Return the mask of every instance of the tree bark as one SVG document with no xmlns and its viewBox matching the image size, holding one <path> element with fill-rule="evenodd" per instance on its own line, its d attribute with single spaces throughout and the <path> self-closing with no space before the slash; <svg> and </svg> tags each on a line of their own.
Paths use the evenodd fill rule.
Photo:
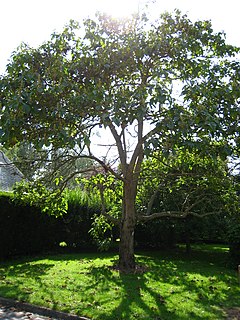
<svg viewBox="0 0 240 320">
<path fill-rule="evenodd" d="M 136 267 L 135 263 L 134 248 L 134 237 L 135 223 L 136 225 L 135 218 L 135 200 L 136 196 L 135 187 L 132 181 L 128 181 L 124 182 L 123 206 L 122 220 L 120 227 L 120 236 L 119 259 L 119 268 L 120 272 L 129 273 L 134 272 Z"/>
</svg>

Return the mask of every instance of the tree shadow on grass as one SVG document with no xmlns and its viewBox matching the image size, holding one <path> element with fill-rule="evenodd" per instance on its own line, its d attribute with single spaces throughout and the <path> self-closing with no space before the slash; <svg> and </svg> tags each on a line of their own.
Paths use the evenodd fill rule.
<svg viewBox="0 0 240 320">
<path fill-rule="evenodd" d="M 185 260 L 159 259 L 149 256 L 141 256 L 140 262 L 146 262 L 151 268 L 143 274 L 133 274 L 129 275 L 119 274 L 117 277 L 112 270 L 106 267 L 92 268 L 91 271 L 92 282 L 86 290 L 86 295 L 91 288 L 93 284 L 97 285 L 97 289 L 105 296 L 105 301 L 101 300 L 98 304 L 104 308 L 104 303 L 109 303 L 110 299 L 115 300 L 111 313 L 102 311 L 99 319 L 109 320 L 114 319 L 148 319 L 152 320 L 163 319 L 176 319 L 180 320 L 195 319 L 221 319 L 223 316 L 223 310 L 232 298 L 240 295 L 240 291 L 235 278 L 222 267 L 212 269 L 213 262 L 208 262 L 204 265 L 194 258 Z M 118 295 L 107 298 L 104 292 L 107 292 L 106 283 L 112 287 L 114 286 L 120 290 Z M 184 311 L 184 303 L 187 307 Z M 187 305 L 190 301 L 190 307 Z M 194 306 L 191 310 L 191 305 Z"/>
<path fill-rule="evenodd" d="M 36 284 L 43 293 L 50 298 L 51 301 L 54 301 L 51 291 L 47 289 L 47 287 L 42 280 L 42 277 L 47 274 L 50 269 L 55 266 L 54 264 L 46 263 L 40 263 L 32 264 L 31 262 L 27 262 L 19 263 L 16 262 L 11 265 L 4 267 L 4 263 L 0 268 L 0 296 L 7 298 L 11 298 L 23 302 L 29 302 L 29 296 L 34 293 L 35 288 Z M 53 303 L 52 307 L 55 309 L 57 306 Z"/>
<path fill-rule="evenodd" d="M 102 320 L 138 319 L 155 320 L 222 319 L 221 308 L 237 306 L 234 301 L 240 293 L 240 289 L 237 283 L 237 277 L 213 256 L 199 255 L 185 256 L 181 253 L 158 252 L 160 253 L 144 252 L 138 259 L 139 264 L 146 264 L 149 268 L 143 273 L 124 275 L 110 268 L 110 260 L 111 254 L 85 254 L 48 257 L 49 263 L 42 261 L 36 263 L 26 262 L 0 266 L 0 296 L 10 297 L 29 302 L 31 295 L 31 281 L 35 282 L 44 296 L 40 304 L 46 305 L 52 308 L 83 315 L 94 316 Z M 73 274 L 65 273 L 65 267 L 56 276 L 59 280 L 55 287 L 51 287 L 44 276 L 48 274 L 56 261 L 65 261 L 64 266 L 77 260 L 80 269 Z M 75 292 L 80 292 L 75 301 L 71 301 L 70 305 L 61 305 L 61 300 L 65 295 L 73 297 Z M 100 261 L 107 257 L 108 265 L 97 265 L 96 260 Z M 184 310 L 184 304 L 191 303 L 195 307 Z M 84 276 L 84 282 L 74 280 Z M 26 286 L 26 277 L 30 280 Z M 201 314 L 198 310 L 202 310 L 205 314 Z M 16 277 L 11 284 L 11 278 Z M 98 311 L 92 313 L 96 307 Z M 54 292 L 55 288 L 60 292 Z"/>
<path fill-rule="evenodd" d="M 111 312 L 107 311 L 100 311 L 99 319 L 109 320 L 116 319 L 114 320 L 127 319 L 145 319 L 160 320 L 163 313 L 164 314 L 170 314 L 165 305 L 165 300 L 161 293 L 161 288 L 153 289 L 148 285 L 148 280 L 144 274 L 122 274 L 115 271 L 108 267 L 100 267 L 96 268 L 91 268 L 91 274 L 92 280 L 88 287 L 84 289 L 87 295 L 93 288 L 97 286 L 97 290 L 99 290 L 105 298 L 98 303 L 104 308 L 104 303 L 108 304 L 112 301 L 116 306 L 112 308 Z M 116 294 L 115 296 L 107 296 L 106 293 L 109 289 L 108 285 L 111 286 L 111 290 L 115 288 Z M 150 297 L 151 303 L 149 304 L 143 297 L 144 293 L 147 293 Z"/>
<path fill-rule="evenodd" d="M 112 314 L 108 317 L 104 317 L 104 319 L 153 319 L 160 320 L 162 315 L 168 312 L 165 304 L 166 304 L 165 298 L 163 297 L 161 291 L 161 287 L 157 290 L 152 288 L 147 285 L 147 280 L 143 274 L 134 274 L 132 275 L 120 274 L 121 286 L 124 290 L 124 294 L 121 299 L 120 304 L 113 310 Z M 144 293 L 146 293 L 151 297 L 152 303 L 150 304 L 146 302 L 143 298 Z"/>
<path fill-rule="evenodd" d="M 166 284 L 171 288 L 164 296 L 166 301 L 173 300 L 172 297 L 180 294 L 182 298 L 181 301 L 182 307 L 187 300 L 192 301 L 195 308 L 182 317 L 179 315 L 168 319 L 221 319 L 223 316 L 223 311 L 226 307 L 239 306 L 239 302 L 237 298 L 240 294 L 240 288 L 237 279 L 237 274 L 226 268 L 226 255 L 210 253 L 196 252 L 191 255 L 183 255 L 181 251 L 179 255 L 176 251 L 173 255 L 167 253 L 166 255 L 162 254 L 157 258 L 156 255 L 149 254 L 141 257 L 141 261 L 147 260 L 150 267 L 151 265 L 151 280 Z M 199 314 L 197 310 L 202 310 L 204 314 Z M 206 314 L 209 314 L 208 318 Z"/>
</svg>

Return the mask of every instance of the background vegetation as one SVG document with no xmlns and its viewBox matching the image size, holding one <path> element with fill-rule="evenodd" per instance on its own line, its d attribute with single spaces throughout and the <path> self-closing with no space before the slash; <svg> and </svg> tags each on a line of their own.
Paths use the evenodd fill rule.
<svg viewBox="0 0 240 320">
<path fill-rule="evenodd" d="M 95 215 L 100 213 L 101 209 L 100 200 L 97 196 L 91 198 L 84 192 L 79 189 L 74 189 L 65 193 L 68 200 L 68 210 L 66 214 L 58 218 L 41 213 L 40 209 L 36 207 L 14 201 L 12 193 L 0 193 L 0 223 L 1 227 L 0 240 L 0 258 L 4 258 L 22 255 L 50 252 L 82 252 L 88 250 L 117 250 L 118 246 L 119 231 L 117 227 L 110 226 L 105 222 L 96 220 Z M 230 247 L 231 259 L 231 266 L 236 267 L 240 262 L 239 252 L 240 238 L 239 233 L 240 225 L 238 216 L 233 216 L 213 215 L 200 219 L 196 217 L 188 217 L 184 219 L 175 219 L 167 217 L 161 219 L 153 220 L 147 223 L 141 223 L 137 225 L 135 236 L 135 247 L 139 249 L 168 249 L 176 247 L 177 244 L 184 244 L 188 253 L 190 252 L 192 244 L 201 243 L 215 243 L 224 244 Z"/>
</svg>

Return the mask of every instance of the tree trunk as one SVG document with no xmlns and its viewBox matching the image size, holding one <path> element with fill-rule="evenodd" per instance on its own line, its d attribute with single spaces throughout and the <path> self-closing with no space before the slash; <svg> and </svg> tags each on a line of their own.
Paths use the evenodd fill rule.
<svg viewBox="0 0 240 320">
<path fill-rule="evenodd" d="M 125 183 L 124 187 L 123 202 L 123 206 L 122 219 L 120 227 L 120 236 L 119 259 L 119 267 L 120 271 L 126 273 L 130 273 L 135 271 L 134 241 L 135 219 L 135 200 L 136 194 L 134 185 L 129 180 L 129 183 Z"/>
</svg>

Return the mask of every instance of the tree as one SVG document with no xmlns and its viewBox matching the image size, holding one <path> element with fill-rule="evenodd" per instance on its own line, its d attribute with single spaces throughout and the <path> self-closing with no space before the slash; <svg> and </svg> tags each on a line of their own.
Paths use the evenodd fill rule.
<svg viewBox="0 0 240 320">
<path fill-rule="evenodd" d="M 226 221 L 237 213 L 238 203 L 238 198 L 235 185 L 235 179 L 230 173 L 228 166 L 228 162 L 218 157 L 214 158 L 210 155 L 191 152 L 185 148 L 175 149 L 167 158 L 160 152 L 154 154 L 142 163 L 142 173 L 141 171 L 137 203 L 138 212 L 142 211 L 152 213 L 143 217 L 146 221 L 154 219 L 154 212 L 162 220 L 150 224 L 155 230 L 156 234 L 157 227 L 163 239 L 165 231 L 169 235 L 178 235 L 178 239 L 185 240 L 188 249 L 191 237 L 200 240 L 202 237 L 208 239 L 216 239 L 217 234 L 224 235 L 223 224 L 225 227 L 225 236 L 216 240 L 228 242 L 226 235 Z M 174 243 L 174 239 L 168 237 L 168 243 Z M 179 217 L 183 218 L 181 223 L 177 222 Z M 169 233 L 166 226 L 173 228 Z M 211 227 L 212 235 L 208 234 Z M 169 219 L 169 212 L 171 212 L 171 219 Z M 146 230 L 151 230 L 147 226 Z"/>
<path fill-rule="evenodd" d="M 36 148 L 63 149 L 74 150 L 74 157 L 91 159 L 122 184 L 122 208 L 118 218 L 109 216 L 103 206 L 102 212 L 120 226 L 119 268 L 127 272 L 135 270 L 134 245 L 134 231 L 137 219 L 150 219 L 151 213 L 147 212 L 136 213 L 136 199 L 143 158 L 158 150 L 166 154 L 177 146 L 185 146 L 206 153 L 228 155 L 232 153 L 238 138 L 239 90 L 240 64 L 234 56 L 239 52 L 238 48 L 225 44 L 225 33 L 214 33 L 209 21 L 191 22 L 187 17 L 176 10 L 173 14 L 163 13 L 157 22 L 150 22 L 146 15 L 135 15 L 125 20 L 116 20 L 100 13 L 95 20 L 85 19 L 79 29 L 78 23 L 72 21 L 61 33 L 54 33 L 49 41 L 35 49 L 23 44 L 13 53 L 5 75 L 0 79 L 1 93 L 1 140 L 6 145 L 12 145 L 20 141 L 30 141 Z M 103 157 L 97 154 L 99 149 L 93 145 L 97 132 L 105 131 L 105 136 L 111 136 L 112 140 L 102 143 L 107 151 Z M 72 161 L 73 155 L 67 151 L 64 155 L 64 161 Z M 155 211 L 154 218 L 159 215 Z"/>
<path fill-rule="evenodd" d="M 151 213 L 146 215 L 144 219 L 148 220 L 152 218 L 155 211 L 159 217 L 161 211 L 163 217 L 169 214 L 165 213 L 172 211 L 172 217 L 178 217 L 180 211 L 187 217 L 189 211 L 191 211 L 193 216 L 202 217 L 206 215 L 227 212 L 232 210 L 236 202 L 236 191 L 234 187 L 234 181 L 233 177 L 229 175 L 229 170 L 227 166 L 227 162 L 218 157 L 214 158 L 209 154 L 204 155 L 181 148 L 176 148 L 173 153 L 169 155 L 166 160 L 161 152 L 155 154 L 150 158 L 143 162 L 140 178 L 141 180 L 139 194 L 141 210 Z M 151 175 L 151 179 L 147 179 L 149 170 Z M 153 189 L 156 192 L 152 193 Z"/>
</svg>

